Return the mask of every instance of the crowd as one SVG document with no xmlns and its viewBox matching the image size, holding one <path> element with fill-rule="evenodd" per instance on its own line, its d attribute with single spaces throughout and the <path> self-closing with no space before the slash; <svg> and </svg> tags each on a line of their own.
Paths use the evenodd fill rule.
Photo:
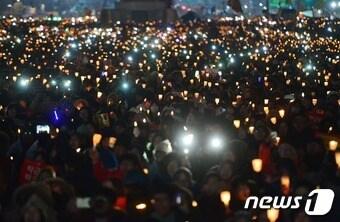
<svg viewBox="0 0 340 222">
<path fill-rule="evenodd" d="M 300 17 L 293 21 L 264 18 L 246 19 L 242 17 L 203 21 L 184 21 L 166 25 L 155 21 L 141 24 L 117 22 L 109 27 L 102 27 L 94 17 L 59 19 L 51 17 L 43 19 L 4 17 L 0 22 L 0 221 L 42 222 L 65 221 L 183 222 L 254 221 L 282 222 L 339 221 L 340 152 L 339 148 L 340 108 L 340 57 L 339 20 L 324 18 L 315 19 Z M 248 196 L 286 196 L 305 195 L 317 188 L 331 188 L 336 194 L 331 212 L 321 217 L 308 217 L 303 207 L 296 209 L 243 209 Z"/>
</svg>

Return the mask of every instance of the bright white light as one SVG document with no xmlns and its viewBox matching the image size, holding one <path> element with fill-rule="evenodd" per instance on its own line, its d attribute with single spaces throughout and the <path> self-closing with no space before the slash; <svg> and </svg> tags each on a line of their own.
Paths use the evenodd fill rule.
<svg viewBox="0 0 340 222">
<path fill-rule="evenodd" d="M 153 53 L 151 56 L 152 59 L 155 59 L 156 57 L 155 53 L 154 55 Z"/>
<path fill-rule="evenodd" d="M 129 84 L 126 82 L 125 82 L 122 84 L 122 88 L 125 89 L 125 90 L 129 88 Z"/>
<path fill-rule="evenodd" d="M 230 63 L 234 63 L 235 61 L 235 60 L 232 56 L 230 59 Z"/>
<path fill-rule="evenodd" d="M 20 80 L 20 85 L 23 87 L 27 87 L 29 83 L 29 80 L 25 78 L 24 78 Z"/>
<path fill-rule="evenodd" d="M 223 144 L 222 139 L 220 137 L 216 136 L 215 136 L 211 138 L 210 143 L 211 148 L 215 149 L 219 149 L 222 148 Z"/>
<path fill-rule="evenodd" d="M 69 88 L 71 85 L 71 81 L 70 80 L 66 80 L 66 82 L 65 80 L 63 84 L 65 88 Z"/>
<path fill-rule="evenodd" d="M 67 56 L 67 58 L 71 56 L 70 52 L 68 51 L 66 51 L 65 56 L 66 58 Z"/>
<path fill-rule="evenodd" d="M 213 49 L 211 50 L 216 50 L 217 47 L 214 45 L 213 44 L 211 48 Z"/>
<path fill-rule="evenodd" d="M 310 64 L 309 63 L 306 67 L 307 70 L 312 70 L 313 66 Z"/>
<path fill-rule="evenodd" d="M 128 61 L 132 62 L 133 60 L 132 56 L 128 56 L 127 60 L 128 58 Z"/>
<path fill-rule="evenodd" d="M 333 9 L 337 7 L 337 3 L 334 1 L 332 2 L 330 3 L 332 4 L 330 4 Z"/>
<path fill-rule="evenodd" d="M 193 134 L 186 134 L 182 137 L 182 141 L 183 145 L 187 146 L 191 146 L 193 144 L 194 136 Z"/>
</svg>

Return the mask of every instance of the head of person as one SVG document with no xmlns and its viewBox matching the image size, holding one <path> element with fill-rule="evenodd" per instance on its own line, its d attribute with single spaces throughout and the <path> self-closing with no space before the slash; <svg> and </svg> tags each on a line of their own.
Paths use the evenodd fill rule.
<svg viewBox="0 0 340 222">
<path fill-rule="evenodd" d="M 166 155 L 162 160 L 161 164 L 163 172 L 171 178 L 173 178 L 176 172 L 182 165 L 182 160 L 181 156 L 177 153 L 175 153 L 174 152 Z"/>
<path fill-rule="evenodd" d="M 94 215 L 99 217 L 107 215 L 112 210 L 112 206 L 114 202 L 116 199 L 116 194 L 113 189 L 112 189 L 105 187 L 101 187 L 103 186 L 99 187 L 93 197 L 91 198 L 90 202 L 90 206 L 93 211 Z"/>
<path fill-rule="evenodd" d="M 135 154 L 130 153 L 123 155 L 120 159 L 120 165 L 119 167 L 120 169 L 123 173 L 125 176 L 128 172 L 135 171 L 139 171 L 141 170 L 141 166 L 140 162 L 138 158 Z"/>
<path fill-rule="evenodd" d="M 180 167 L 176 172 L 174 175 L 173 180 L 174 183 L 179 186 L 189 189 L 191 189 L 193 184 L 192 174 L 190 170 L 188 168 L 184 167 Z"/>
<path fill-rule="evenodd" d="M 153 209 L 154 213 L 161 217 L 165 217 L 172 213 L 174 208 L 173 199 L 173 190 L 171 186 L 169 185 L 161 185 L 156 188 L 153 194 L 152 202 L 153 204 Z"/>
</svg>

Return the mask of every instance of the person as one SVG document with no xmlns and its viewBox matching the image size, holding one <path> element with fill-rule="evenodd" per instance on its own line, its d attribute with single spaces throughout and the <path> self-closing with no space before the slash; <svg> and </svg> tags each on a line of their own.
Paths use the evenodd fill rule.
<svg viewBox="0 0 340 222">
<path fill-rule="evenodd" d="M 185 218 L 176 209 L 175 205 L 173 201 L 174 198 L 173 187 L 172 187 L 168 185 L 164 185 L 157 188 L 153 193 L 153 210 L 150 216 L 150 221 L 159 222 L 180 222 L 185 220 Z"/>
</svg>

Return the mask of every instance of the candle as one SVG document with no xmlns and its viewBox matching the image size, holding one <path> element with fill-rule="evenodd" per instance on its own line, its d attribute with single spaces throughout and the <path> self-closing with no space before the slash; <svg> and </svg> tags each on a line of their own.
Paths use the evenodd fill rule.
<svg viewBox="0 0 340 222">
<path fill-rule="evenodd" d="M 279 145 L 280 141 L 280 137 L 278 136 L 276 137 L 275 138 L 275 145 Z"/>
<path fill-rule="evenodd" d="M 258 158 L 252 160 L 252 165 L 254 172 L 258 173 L 261 172 L 262 168 L 262 160 Z"/>
<path fill-rule="evenodd" d="M 279 216 L 279 209 L 270 208 L 272 209 L 268 209 L 267 212 L 267 217 L 270 222 L 273 222 L 277 221 L 277 220 Z"/>
<path fill-rule="evenodd" d="M 215 104 L 218 105 L 220 101 L 220 99 L 219 98 L 215 98 Z"/>
<path fill-rule="evenodd" d="M 329 141 L 329 148 L 331 151 L 335 151 L 337 149 L 338 143 L 338 142 L 334 140 L 330 140 L 332 141 Z"/>
<path fill-rule="evenodd" d="M 97 98 L 100 99 L 103 94 L 103 93 L 99 91 L 98 93 L 97 91 Z"/>
<path fill-rule="evenodd" d="M 250 126 L 249 129 L 249 133 L 252 134 L 253 134 L 255 127 L 254 126 Z"/>
<path fill-rule="evenodd" d="M 281 186 L 285 188 L 289 189 L 290 185 L 290 180 L 289 176 L 285 175 L 281 177 Z"/>
<path fill-rule="evenodd" d="M 335 159 L 339 169 L 340 167 L 340 151 L 339 151 L 335 153 Z"/>
<path fill-rule="evenodd" d="M 143 171 L 145 175 L 148 175 L 149 172 L 147 168 L 144 168 Z"/>
<path fill-rule="evenodd" d="M 266 115 L 268 115 L 269 111 L 269 107 L 267 106 L 266 105 L 263 109 Z"/>
<path fill-rule="evenodd" d="M 275 117 L 271 117 L 270 120 L 273 125 L 275 125 L 277 122 L 277 118 Z"/>
<path fill-rule="evenodd" d="M 142 210 L 146 209 L 147 205 L 144 203 L 140 203 L 136 205 L 136 209 L 138 210 Z"/>
<path fill-rule="evenodd" d="M 284 118 L 285 114 L 285 110 L 284 109 L 280 109 L 279 112 L 280 117 L 283 118 Z"/>
<path fill-rule="evenodd" d="M 237 127 L 237 129 L 240 128 L 240 122 L 241 124 L 240 120 L 234 120 L 233 123 L 236 129 Z"/>
<path fill-rule="evenodd" d="M 231 197 L 231 193 L 228 191 L 222 191 L 220 194 L 220 198 L 222 202 L 223 202 L 226 207 L 228 207 L 230 202 Z"/>
<path fill-rule="evenodd" d="M 318 100 L 314 98 L 313 100 L 312 98 L 312 104 L 315 106 L 317 104 Z"/>
<path fill-rule="evenodd" d="M 102 138 L 102 135 L 100 134 L 94 134 L 92 139 L 93 143 L 93 146 L 96 147 L 100 142 Z"/>
</svg>

